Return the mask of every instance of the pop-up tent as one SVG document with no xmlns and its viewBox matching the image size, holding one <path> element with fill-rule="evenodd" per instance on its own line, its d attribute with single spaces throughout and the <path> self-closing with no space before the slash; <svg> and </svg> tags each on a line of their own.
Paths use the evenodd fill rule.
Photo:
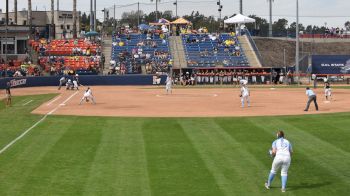
<svg viewBox="0 0 350 196">
<path fill-rule="evenodd" d="M 189 25 L 193 24 L 189 21 L 183 18 L 179 18 L 174 21 L 170 23 L 172 24 L 177 25 Z"/>
<path fill-rule="evenodd" d="M 239 14 L 236 15 L 236 16 L 229 18 L 225 20 L 224 21 L 225 24 L 238 24 L 253 23 L 255 22 L 255 19 Z"/>
</svg>

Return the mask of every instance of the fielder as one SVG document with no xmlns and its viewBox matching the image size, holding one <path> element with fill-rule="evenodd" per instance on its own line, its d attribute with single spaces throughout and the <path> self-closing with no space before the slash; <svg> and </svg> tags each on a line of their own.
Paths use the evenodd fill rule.
<svg viewBox="0 0 350 196">
<path fill-rule="evenodd" d="M 332 94 L 330 84 L 328 81 L 325 81 L 324 86 L 324 90 L 326 99 L 328 102 L 328 97 L 331 101 L 332 97 Z"/>
<path fill-rule="evenodd" d="M 240 89 L 241 95 L 240 93 L 241 101 L 242 106 L 241 104 L 242 109 L 244 107 L 244 103 L 247 102 L 248 107 L 250 107 L 250 97 L 249 99 L 250 94 L 249 90 L 247 86 L 248 81 L 246 80 L 240 80 L 241 90 Z"/>
<path fill-rule="evenodd" d="M 5 97 L 6 107 L 10 107 L 12 103 L 11 89 L 11 85 L 10 82 L 7 82 L 6 88 L 5 91 Z"/>
<path fill-rule="evenodd" d="M 84 100 L 87 102 L 91 101 L 93 104 L 97 104 L 96 103 L 94 99 L 94 97 L 90 88 L 89 86 L 86 91 L 85 91 L 83 96 L 79 104 L 80 106 Z"/>
<path fill-rule="evenodd" d="M 172 78 L 169 74 L 166 79 L 166 93 L 169 94 L 169 93 L 172 94 L 172 85 L 173 83 Z"/>
<path fill-rule="evenodd" d="M 64 84 L 65 86 L 66 80 L 66 79 L 63 75 L 63 77 L 61 77 L 59 81 L 59 85 L 58 89 L 59 91 Z"/>
<path fill-rule="evenodd" d="M 286 191 L 286 187 L 288 175 L 288 171 L 291 161 L 291 156 L 293 152 L 291 143 L 286 139 L 284 137 L 284 132 L 282 131 L 278 131 L 277 134 L 277 140 L 275 140 L 272 144 L 272 149 L 271 154 L 274 158 L 272 165 L 272 168 L 270 172 L 268 177 L 268 181 L 265 184 L 266 189 L 270 189 L 271 184 L 278 170 L 281 168 L 281 178 L 282 186 L 281 191 L 284 192 Z"/>
</svg>

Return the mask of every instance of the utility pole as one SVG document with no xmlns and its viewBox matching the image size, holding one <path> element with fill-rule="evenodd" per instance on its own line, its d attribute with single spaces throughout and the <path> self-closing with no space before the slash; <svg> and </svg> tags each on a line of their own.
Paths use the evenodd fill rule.
<svg viewBox="0 0 350 196">
<path fill-rule="evenodd" d="M 297 83 L 299 86 L 299 4 L 298 0 L 296 0 L 296 53 L 295 57 L 296 65 L 295 71 L 296 69 L 296 75 L 297 73 L 296 78 Z"/>
<path fill-rule="evenodd" d="M 240 14 L 243 14 L 243 0 L 240 0 Z"/>
<path fill-rule="evenodd" d="M 59 11 L 59 0 L 57 0 L 57 11 Z"/>
<path fill-rule="evenodd" d="M 269 26 L 269 37 L 272 37 L 272 1 L 274 0 L 269 0 L 269 21 L 270 19 Z"/>
</svg>

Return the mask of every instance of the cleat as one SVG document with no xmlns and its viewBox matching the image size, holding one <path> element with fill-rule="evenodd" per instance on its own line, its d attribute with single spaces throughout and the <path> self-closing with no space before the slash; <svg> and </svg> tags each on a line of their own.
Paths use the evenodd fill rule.
<svg viewBox="0 0 350 196">
<path fill-rule="evenodd" d="M 265 184 L 265 188 L 269 190 L 270 188 L 268 185 L 267 181 Z"/>
<path fill-rule="evenodd" d="M 281 191 L 282 192 L 286 192 L 286 189 L 282 188 Z"/>
</svg>

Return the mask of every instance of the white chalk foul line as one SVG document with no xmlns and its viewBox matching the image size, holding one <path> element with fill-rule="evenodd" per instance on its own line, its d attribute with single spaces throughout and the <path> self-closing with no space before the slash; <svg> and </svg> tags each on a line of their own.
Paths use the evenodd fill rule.
<svg viewBox="0 0 350 196">
<path fill-rule="evenodd" d="M 59 96 L 57 97 L 48 103 L 47 106 L 49 106 L 58 100 L 61 96 Z"/>
<path fill-rule="evenodd" d="M 2 154 L 4 152 L 19 140 L 22 138 L 29 132 L 46 119 L 47 117 L 48 116 L 54 113 L 62 105 L 58 105 L 52 110 L 43 116 L 42 118 L 29 128 L 16 138 L 10 142 L 10 143 L 5 146 L 0 150 L 0 154 Z M 76 92 L 66 99 L 63 103 L 65 103 L 67 102 L 78 93 L 78 91 Z"/>
<path fill-rule="evenodd" d="M 27 105 L 32 102 L 33 102 L 33 100 L 29 100 L 29 101 L 21 105 L 23 106 Z"/>
</svg>

